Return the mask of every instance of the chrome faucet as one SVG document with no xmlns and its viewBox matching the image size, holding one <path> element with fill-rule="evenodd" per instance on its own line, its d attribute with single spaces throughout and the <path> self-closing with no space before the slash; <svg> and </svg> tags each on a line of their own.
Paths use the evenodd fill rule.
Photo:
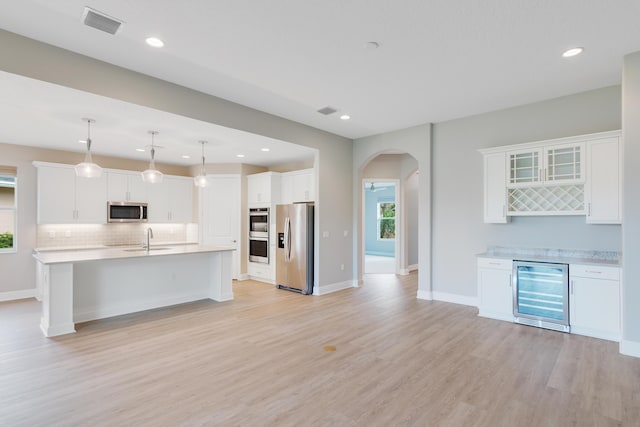
<svg viewBox="0 0 640 427">
<path fill-rule="evenodd" d="M 152 229 L 150 228 L 152 227 L 148 227 L 146 233 L 146 246 L 143 246 L 147 249 L 147 253 L 149 251 L 150 247 L 150 238 L 154 238 Z"/>
</svg>

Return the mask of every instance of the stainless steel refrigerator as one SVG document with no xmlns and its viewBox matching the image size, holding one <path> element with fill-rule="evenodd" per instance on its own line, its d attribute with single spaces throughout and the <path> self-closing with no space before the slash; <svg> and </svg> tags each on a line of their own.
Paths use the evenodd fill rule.
<svg viewBox="0 0 640 427">
<path fill-rule="evenodd" d="M 278 288 L 290 290 L 310 295 L 313 291 L 314 259 L 313 251 L 314 243 L 314 204 L 302 203 L 295 204 L 281 205 L 276 205 L 276 233 L 277 237 L 276 256 L 276 281 Z"/>
</svg>

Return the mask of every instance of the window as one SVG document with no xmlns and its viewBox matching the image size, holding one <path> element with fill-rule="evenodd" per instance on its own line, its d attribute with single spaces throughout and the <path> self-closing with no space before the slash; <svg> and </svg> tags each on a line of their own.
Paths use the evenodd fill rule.
<svg viewBox="0 0 640 427">
<path fill-rule="evenodd" d="M 17 181 L 15 168 L 0 166 L 0 253 L 5 252 L 15 252 L 16 238 L 16 217 L 17 219 L 16 189 Z"/>
<path fill-rule="evenodd" d="M 378 240 L 391 240 L 395 239 L 395 202 L 377 202 L 377 209 L 378 235 Z"/>
</svg>

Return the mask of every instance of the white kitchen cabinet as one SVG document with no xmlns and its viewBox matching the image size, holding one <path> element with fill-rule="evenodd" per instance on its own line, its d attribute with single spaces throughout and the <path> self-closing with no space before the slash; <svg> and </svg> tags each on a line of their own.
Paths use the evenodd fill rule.
<svg viewBox="0 0 640 427">
<path fill-rule="evenodd" d="M 134 172 L 127 172 L 123 171 L 119 172 L 112 172 L 110 171 L 106 173 L 107 177 L 107 192 L 108 200 L 114 202 L 120 202 L 124 201 L 139 202 L 143 203 L 148 201 L 147 184 L 143 181 L 140 173 Z"/>
<path fill-rule="evenodd" d="M 495 153 L 484 156 L 484 223 L 508 223 L 507 213 L 506 170 L 505 153 Z"/>
<path fill-rule="evenodd" d="M 192 178 L 174 177 L 165 176 L 162 183 L 149 184 L 149 194 L 148 221 L 151 223 L 188 223 L 192 222 L 193 186 Z"/>
<path fill-rule="evenodd" d="M 261 206 L 269 206 L 270 204 L 281 203 L 280 195 L 281 189 L 280 178 L 280 174 L 275 172 L 266 172 L 247 176 L 247 202 L 250 207 Z"/>
<path fill-rule="evenodd" d="M 76 177 L 74 167 L 70 165 L 61 165 L 34 163 L 37 168 L 37 224 L 56 224 L 87 223 L 102 224 L 106 223 L 107 203 L 106 179 L 104 174 L 98 178 L 90 178 Z"/>
<path fill-rule="evenodd" d="M 513 312 L 512 271 L 512 259 L 486 258 L 477 258 L 477 274 L 478 290 L 479 316 L 487 317 L 501 320 L 514 321 Z"/>
<path fill-rule="evenodd" d="M 294 171 L 283 173 L 281 175 L 281 197 L 279 202 L 284 204 L 300 202 L 310 202 L 315 201 L 315 169 L 305 169 L 303 170 Z"/>
<path fill-rule="evenodd" d="M 570 264 L 569 270 L 570 288 L 570 323 L 572 333 L 616 341 L 620 341 L 621 337 L 620 269 L 616 267 L 593 266 L 587 265 Z"/>
<path fill-rule="evenodd" d="M 620 131 L 605 132 L 478 150 L 484 155 L 484 221 L 494 223 L 507 222 L 510 216 L 557 215 L 585 215 L 588 224 L 621 224 L 621 166 L 622 140 Z M 505 190 L 501 185 L 501 169 L 498 159 L 500 155 L 505 155 Z M 506 207 L 504 215 L 500 212 L 502 199 Z"/>
<path fill-rule="evenodd" d="M 592 224 L 622 224 L 622 187 L 621 158 L 622 153 L 620 138 L 614 137 L 589 141 L 587 145 L 587 178 L 585 188 L 585 199 L 587 215 L 586 222 Z"/>
<path fill-rule="evenodd" d="M 274 262 L 268 264 L 249 262 L 247 264 L 247 274 L 250 279 L 266 282 L 273 284 L 275 283 L 275 271 L 273 266 Z"/>
<path fill-rule="evenodd" d="M 512 188 L 516 187 L 583 183 L 585 178 L 584 169 L 584 154 L 585 150 L 584 143 L 574 143 L 572 144 L 563 144 L 511 151 L 507 152 L 508 167 L 509 173 L 508 186 Z"/>
</svg>

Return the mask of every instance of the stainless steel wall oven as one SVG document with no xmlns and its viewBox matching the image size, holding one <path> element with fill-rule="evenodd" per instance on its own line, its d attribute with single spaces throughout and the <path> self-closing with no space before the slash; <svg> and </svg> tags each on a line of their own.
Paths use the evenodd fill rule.
<svg viewBox="0 0 640 427">
<path fill-rule="evenodd" d="M 251 208 L 249 211 L 249 261 L 254 262 L 268 264 L 269 262 L 269 208 Z"/>
</svg>

